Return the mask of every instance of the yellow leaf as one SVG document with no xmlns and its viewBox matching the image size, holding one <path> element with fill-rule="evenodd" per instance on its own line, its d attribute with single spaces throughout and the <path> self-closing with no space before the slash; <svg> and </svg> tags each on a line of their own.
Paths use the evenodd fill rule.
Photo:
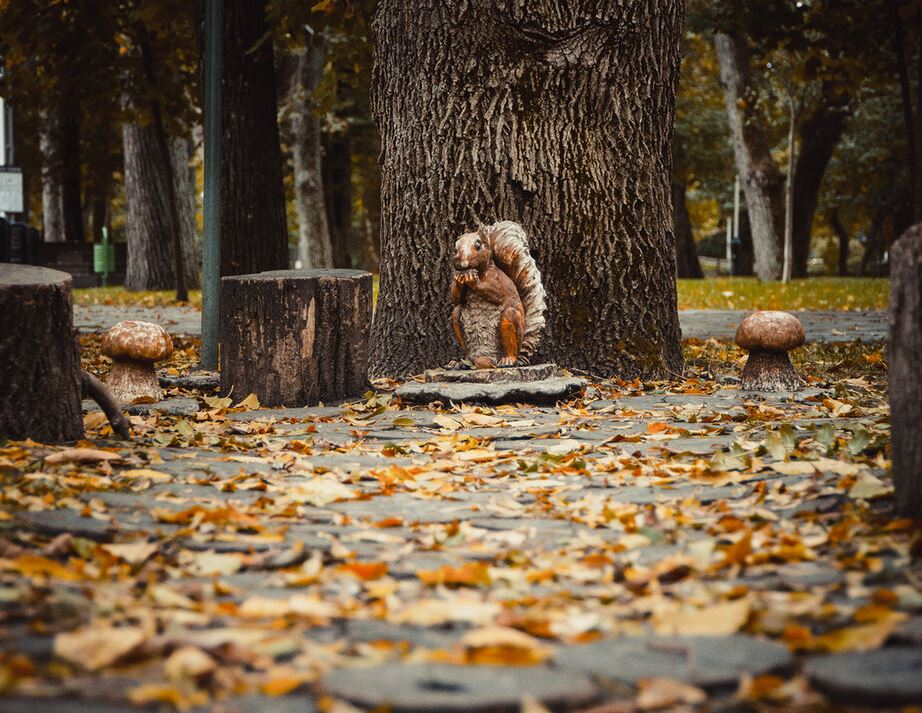
<svg viewBox="0 0 922 713">
<path fill-rule="evenodd" d="M 101 549 L 130 564 L 140 564 L 144 562 L 158 550 L 158 544 L 139 541 L 141 542 L 117 544 L 105 544 L 101 545 Z"/>
<path fill-rule="evenodd" d="M 131 469 L 119 472 L 118 476 L 123 478 L 138 479 L 148 479 L 157 482 L 169 482 L 173 480 L 173 476 L 171 474 L 151 469 L 141 468 L 143 469 Z"/>
<path fill-rule="evenodd" d="M 89 448 L 69 448 L 49 455 L 45 458 L 45 462 L 54 464 L 68 462 L 86 463 L 121 460 L 121 456 L 113 452 Z"/>
<path fill-rule="evenodd" d="M 703 703 L 707 698 L 706 693 L 701 689 L 677 680 L 666 678 L 652 678 L 638 680 L 639 693 L 635 701 L 636 707 L 641 710 L 652 710 L 676 706 L 680 704 L 695 705 Z"/>
<path fill-rule="evenodd" d="M 56 561 L 35 555 L 29 554 L 24 554 L 10 561 L 11 568 L 17 570 L 22 574 L 29 577 L 38 576 L 48 576 L 64 580 L 76 580 L 81 578 L 76 573 L 68 569 Z"/>
<path fill-rule="evenodd" d="M 466 586 L 490 585 L 492 580 L 489 574 L 489 569 L 487 564 L 480 562 L 468 562 L 457 568 L 446 565 L 436 570 L 422 570 L 417 572 L 418 579 L 429 585 L 445 584 L 468 585 Z"/>
<path fill-rule="evenodd" d="M 96 671 L 110 666 L 141 644 L 146 639 L 142 629 L 138 627 L 113 627 L 108 625 L 98 626 L 91 625 L 84 628 L 57 634 L 54 639 L 53 650 L 56 656 L 90 671 Z"/>
<path fill-rule="evenodd" d="M 434 417 L 434 422 L 443 428 L 453 432 L 462 428 L 462 424 L 458 421 L 452 418 L 442 414 L 439 414 Z"/>
<path fill-rule="evenodd" d="M 172 682 L 179 684 L 185 684 L 213 671 L 217 668 L 216 662 L 207 654 L 195 646 L 183 646 L 172 653 L 164 663 L 164 670 Z"/>
<path fill-rule="evenodd" d="M 242 408 L 248 410 L 254 410 L 259 409 L 261 405 L 256 395 L 252 393 L 236 405 L 236 408 Z"/>
<path fill-rule="evenodd" d="M 750 614 L 751 602 L 747 597 L 700 608 L 686 608 L 655 614 L 652 621 L 655 632 L 661 635 L 685 635 L 722 636 L 736 633 L 747 623 Z"/>
<path fill-rule="evenodd" d="M 130 690 L 127 697 L 134 703 L 140 705 L 151 703 L 166 703 L 170 704 L 180 711 L 185 712 L 197 706 L 202 706 L 208 703 L 208 696 L 205 692 L 198 690 L 181 690 L 175 686 L 158 684 L 143 684 Z"/>
<path fill-rule="evenodd" d="M 204 401 L 206 405 L 213 409 L 229 408 L 232 403 L 232 399 L 229 397 L 204 397 Z"/>
</svg>

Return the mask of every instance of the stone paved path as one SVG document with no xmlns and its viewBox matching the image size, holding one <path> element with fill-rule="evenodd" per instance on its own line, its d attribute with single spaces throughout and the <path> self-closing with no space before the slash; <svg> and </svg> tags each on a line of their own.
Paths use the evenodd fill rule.
<svg viewBox="0 0 922 713">
<path fill-rule="evenodd" d="M 182 684 L 216 691 L 216 704 L 190 703 L 192 711 L 310 711 L 326 695 L 366 710 L 421 711 L 517 711 L 526 695 L 554 710 L 583 710 L 601 702 L 633 700 L 637 689 L 667 695 L 644 680 L 668 677 L 692 686 L 673 693 L 675 703 L 708 700 L 712 710 L 745 710 L 733 695 L 753 677 L 773 675 L 798 695 L 801 671 L 833 701 L 853 702 L 855 671 L 863 671 L 858 699 L 883 704 L 922 703 L 921 593 L 911 579 L 907 536 L 886 534 L 888 481 L 881 443 L 888 436 L 883 401 L 862 395 L 864 407 L 849 406 L 845 390 L 757 398 L 729 389 L 710 393 L 622 393 L 581 406 L 445 412 L 367 405 L 222 413 L 202 407 L 195 419 L 134 418 L 147 451 L 110 443 L 122 457 L 100 467 L 0 450 L 0 469 L 24 476 L 5 483 L 9 516 L 0 523 L 5 538 L 78 537 L 85 581 L 56 580 L 8 554 L 0 563 L 4 614 L 0 652 L 24 656 L 37 671 L 57 671 L 19 689 L 3 710 L 50 711 L 128 710 L 145 680 L 177 688 L 178 652 L 191 648 L 221 663 L 221 671 Z M 54 634 L 78 627 L 101 627 L 104 620 L 141 633 L 145 642 L 97 672 L 56 660 Z M 822 655 L 845 636 L 860 637 L 857 653 Z M 106 561 L 95 547 L 149 543 L 150 553 L 112 549 Z M 888 641 L 895 666 L 881 666 L 881 652 L 861 653 L 862 641 L 874 650 Z M 28 626 L 37 609 L 45 619 L 41 630 Z"/>
<path fill-rule="evenodd" d="M 125 319 L 135 319 L 158 322 L 173 334 L 196 335 L 201 334 L 200 313 L 193 308 L 179 307 L 147 308 L 94 305 L 75 307 L 75 325 L 82 333 L 103 331 L 116 322 Z M 885 312 L 879 311 L 852 312 L 830 311 L 798 311 L 797 315 L 803 322 L 808 341 L 838 342 L 856 340 L 871 341 L 885 339 L 887 334 L 887 317 Z M 686 310 L 679 313 L 683 337 L 704 339 L 713 337 L 723 340 L 732 340 L 737 325 L 748 312 L 740 310 Z"/>
</svg>

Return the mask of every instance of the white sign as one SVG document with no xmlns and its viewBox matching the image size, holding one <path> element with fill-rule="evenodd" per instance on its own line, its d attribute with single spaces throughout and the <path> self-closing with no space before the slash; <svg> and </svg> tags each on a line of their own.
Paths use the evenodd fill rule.
<svg viewBox="0 0 922 713">
<path fill-rule="evenodd" d="M 20 213 L 23 212 L 23 184 L 22 173 L 18 171 L 4 171 L 0 170 L 0 212 Z"/>
</svg>

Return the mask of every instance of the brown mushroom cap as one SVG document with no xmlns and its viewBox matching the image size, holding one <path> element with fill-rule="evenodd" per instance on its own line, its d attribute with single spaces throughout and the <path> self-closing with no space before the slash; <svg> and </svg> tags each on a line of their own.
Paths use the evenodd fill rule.
<svg viewBox="0 0 922 713">
<path fill-rule="evenodd" d="M 798 318 L 789 313 L 781 311 L 757 311 L 743 319 L 736 332 L 735 339 L 737 345 L 749 351 L 756 350 L 781 351 L 786 352 L 802 345 L 805 340 L 805 336 L 802 324 Z"/>
<path fill-rule="evenodd" d="M 148 322 L 129 320 L 125 320 L 116 324 L 105 333 L 102 340 L 101 349 L 102 353 L 114 359 L 154 362 L 167 358 L 173 353 L 173 344 L 170 336 L 163 328 L 156 324 Z"/>
</svg>

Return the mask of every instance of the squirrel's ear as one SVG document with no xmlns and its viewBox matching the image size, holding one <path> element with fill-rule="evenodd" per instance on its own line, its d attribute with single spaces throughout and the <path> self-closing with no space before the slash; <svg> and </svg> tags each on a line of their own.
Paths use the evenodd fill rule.
<svg viewBox="0 0 922 713">
<path fill-rule="evenodd" d="M 478 223 L 477 233 L 483 240 L 487 240 L 489 237 L 489 227 L 481 222 Z"/>
</svg>

